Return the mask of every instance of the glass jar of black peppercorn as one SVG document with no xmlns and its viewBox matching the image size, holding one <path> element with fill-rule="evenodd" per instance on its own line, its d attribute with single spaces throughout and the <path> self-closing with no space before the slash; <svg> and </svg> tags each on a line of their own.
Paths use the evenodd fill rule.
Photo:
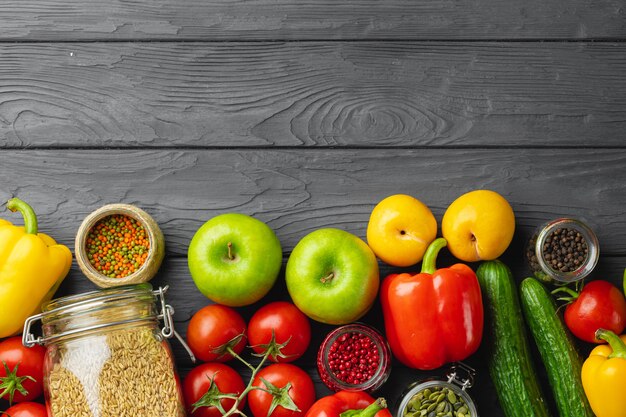
<svg viewBox="0 0 626 417">
<path fill-rule="evenodd" d="M 557 284 L 565 284 L 578 281 L 586 277 L 596 266 L 599 256 L 599 245 L 597 237 L 591 228 L 583 222 L 577 219 L 567 218 L 559 218 L 542 225 L 534 234 L 528 243 L 525 254 L 529 265 L 535 276 L 542 281 Z"/>
</svg>

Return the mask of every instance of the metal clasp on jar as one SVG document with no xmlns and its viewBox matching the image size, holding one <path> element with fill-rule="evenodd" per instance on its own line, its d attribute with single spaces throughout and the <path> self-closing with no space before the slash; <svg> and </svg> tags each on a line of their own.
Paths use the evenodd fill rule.
<svg viewBox="0 0 626 417">
<path fill-rule="evenodd" d="M 474 377 L 476 373 L 474 369 L 467 365 L 461 362 L 457 362 L 452 365 L 446 375 L 448 379 L 448 383 L 454 384 L 460 387 L 464 391 L 472 387 L 474 382 Z"/>
<path fill-rule="evenodd" d="M 165 294 L 169 288 L 167 284 L 165 287 L 159 287 L 159 289 L 152 292 L 160 300 L 161 308 L 161 312 L 157 317 L 158 319 L 162 319 L 164 324 L 161 333 L 164 337 L 170 339 L 173 335 L 180 342 L 189 355 L 193 363 L 197 362 L 195 356 L 188 345 L 179 333 L 174 328 L 173 316 L 175 312 L 174 308 L 170 305 L 166 304 L 165 298 Z"/>
</svg>

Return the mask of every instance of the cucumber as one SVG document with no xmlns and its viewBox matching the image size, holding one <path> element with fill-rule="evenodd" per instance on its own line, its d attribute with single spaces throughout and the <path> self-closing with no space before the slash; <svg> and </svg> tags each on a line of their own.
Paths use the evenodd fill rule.
<svg viewBox="0 0 626 417">
<path fill-rule="evenodd" d="M 540 387 L 531 357 L 531 353 L 517 292 L 517 287 L 509 268 L 499 260 L 482 262 L 477 271 L 477 276 L 479 280 L 486 309 L 486 325 L 489 347 L 488 368 L 501 406 L 506 417 L 548 417 L 550 414 Z"/>
<path fill-rule="evenodd" d="M 594 416 L 583 389 L 581 378 L 582 359 L 575 346 L 572 337 L 566 328 L 560 315 L 555 301 L 543 284 L 533 278 L 527 278 L 520 284 L 521 302 L 524 314 L 544 364 L 560 417 L 590 417 Z"/>
</svg>

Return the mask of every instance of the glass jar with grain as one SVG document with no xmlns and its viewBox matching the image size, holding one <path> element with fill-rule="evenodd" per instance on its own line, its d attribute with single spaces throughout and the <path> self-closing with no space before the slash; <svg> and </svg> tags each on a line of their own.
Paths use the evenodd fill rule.
<svg viewBox="0 0 626 417">
<path fill-rule="evenodd" d="M 527 244 L 525 254 L 528 264 L 536 278 L 548 283 L 561 285 L 581 280 L 590 274 L 597 264 L 599 257 L 599 242 L 593 230 L 585 223 L 579 219 L 567 218 L 557 218 L 542 225 L 537 229 Z"/>
<path fill-rule="evenodd" d="M 173 309 L 165 303 L 164 297 L 167 287 L 154 291 L 149 283 L 119 287 L 56 299 L 44 305 L 42 313 L 31 317 L 25 322 L 23 340 L 26 346 L 41 344 L 46 347 L 44 386 L 46 399 L 51 417 L 106 417 L 133 416 L 156 417 L 185 417 L 185 411 L 179 381 L 167 339 L 175 334 L 172 319 Z M 31 333 L 31 325 L 41 319 L 43 336 L 37 337 Z M 159 318 L 163 318 L 163 329 L 159 323 Z"/>
</svg>

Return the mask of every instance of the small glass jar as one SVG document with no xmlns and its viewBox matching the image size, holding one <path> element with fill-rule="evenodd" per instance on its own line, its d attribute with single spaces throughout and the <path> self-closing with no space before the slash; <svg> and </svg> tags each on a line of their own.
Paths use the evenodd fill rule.
<svg viewBox="0 0 626 417">
<path fill-rule="evenodd" d="M 391 370 L 391 355 L 389 346 L 381 334 L 375 328 L 359 323 L 355 323 L 336 328 L 326 336 L 319 349 L 317 359 L 317 368 L 321 379 L 330 390 L 337 391 L 343 390 L 354 391 L 364 391 L 371 392 L 379 388 L 389 377 Z"/>
<path fill-rule="evenodd" d="M 593 230 L 583 222 L 577 219 L 569 218 L 558 218 L 542 225 L 537 229 L 527 244 L 525 252 L 526 259 L 535 277 L 545 282 L 560 285 L 578 281 L 589 275 L 595 267 L 599 258 L 599 242 Z M 566 263 L 564 257 L 568 256 Z M 563 238 L 565 243 L 561 243 Z"/>
<path fill-rule="evenodd" d="M 41 313 L 29 318 L 24 325 L 23 342 L 26 346 L 40 344 L 46 347 L 44 367 L 44 391 L 50 417 L 115 417 L 125 415 L 152 417 L 182 417 L 186 415 L 178 378 L 169 344 L 166 339 L 175 334 L 172 320 L 173 308 L 165 303 L 164 297 L 167 287 L 154 291 L 149 283 L 119 287 L 60 298 L 45 304 Z M 36 320 L 41 320 L 43 336 L 35 337 L 31 332 L 31 327 Z M 159 327 L 159 318 L 164 320 L 164 328 Z M 156 306 L 160 298 L 160 311 Z"/>
<path fill-rule="evenodd" d="M 471 417 L 478 417 L 477 407 L 467 391 L 472 386 L 475 373 L 474 369 L 462 363 L 456 363 L 450 367 L 445 379 L 435 377 L 418 381 L 410 385 L 403 394 L 396 412 L 396 417 L 406 417 L 414 415 L 431 415 L 423 414 L 423 410 L 434 411 L 436 415 L 449 415 Z"/>
</svg>

